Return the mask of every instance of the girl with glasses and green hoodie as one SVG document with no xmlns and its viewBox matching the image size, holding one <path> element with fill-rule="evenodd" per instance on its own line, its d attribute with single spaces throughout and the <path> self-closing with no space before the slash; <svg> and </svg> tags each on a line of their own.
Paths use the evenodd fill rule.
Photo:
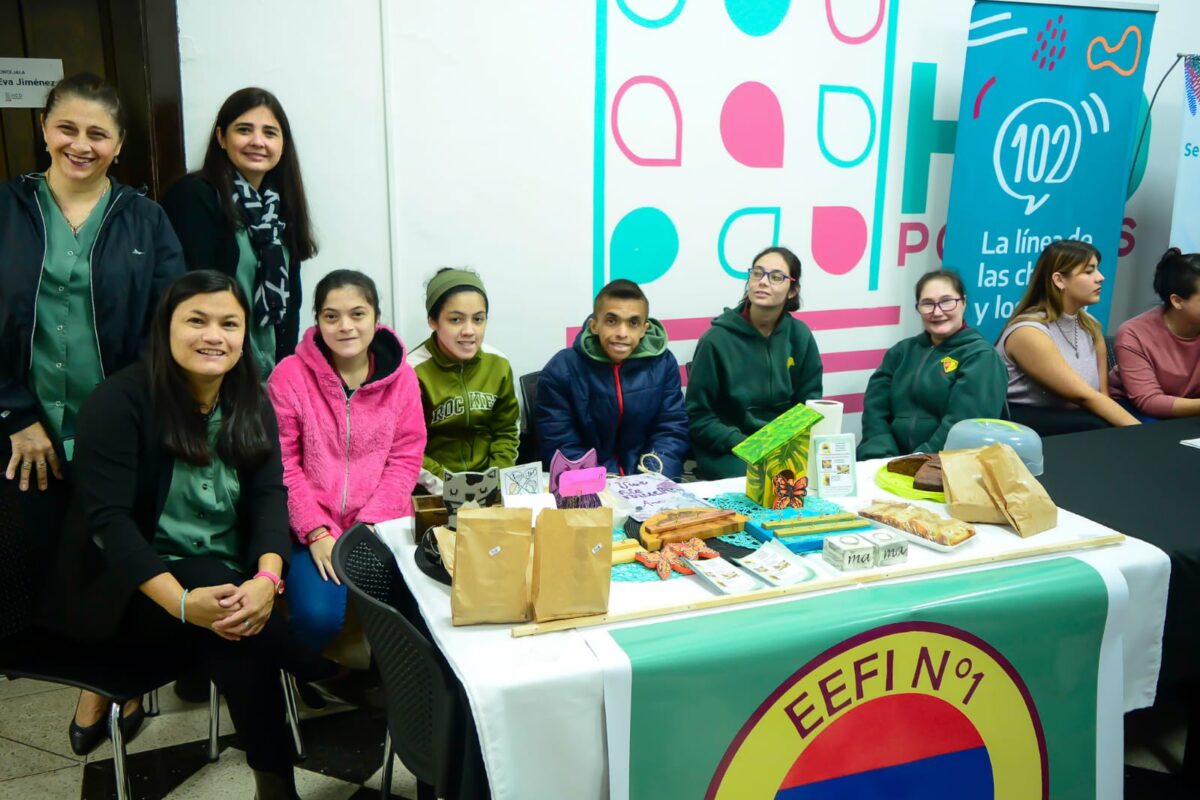
<svg viewBox="0 0 1200 800">
<path fill-rule="evenodd" d="M 857 452 L 860 459 L 895 456 L 917 452 L 936 453 L 942 449 L 950 428 L 962 419 L 999 417 L 1004 409 L 1007 383 L 1006 369 L 998 354 L 976 329 L 967 327 L 963 320 L 966 302 L 963 283 L 956 271 L 940 270 L 923 274 L 915 288 L 916 307 L 924 328 L 923 332 L 900 342 L 890 349 L 867 385 L 862 418 L 862 440 Z"/>
<path fill-rule="evenodd" d="M 808 326 L 789 313 L 799 308 L 800 259 L 785 247 L 770 247 L 757 254 L 749 271 L 745 295 L 736 308 L 726 309 L 700 339 L 689 372 L 686 402 L 697 477 L 709 480 L 745 475 L 745 463 L 731 452 L 734 447 L 788 409 L 822 395 L 823 370 L 816 342 Z"/>
<path fill-rule="evenodd" d="M 515 465 L 518 447 L 519 408 L 510 363 L 500 352 L 484 344 L 489 306 L 484 284 L 475 271 L 445 268 L 438 271 L 426 286 L 426 306 L 431 336 L 407 357 L 416 373 L 421 391 L 428 436 L 419 482 L 433 494 L 441 494 L 444 472 L 482 471 L 492 467 L 504 468 Z"/>
</svg>

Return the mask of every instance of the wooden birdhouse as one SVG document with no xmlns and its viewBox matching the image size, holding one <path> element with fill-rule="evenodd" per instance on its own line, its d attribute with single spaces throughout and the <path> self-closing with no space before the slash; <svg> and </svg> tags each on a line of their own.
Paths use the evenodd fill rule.
<svg viewBox="0 0 1200 800">
<path fill-rule="evenodd" d="M 753 502 L 770 509 L 802 508 L 807 494 L 809 449 L 811 428 L 824 416 L 803 404 L 797 404 L 732 449 L 733 453 L 747 463 L 746 494 Z"/>
</svg>

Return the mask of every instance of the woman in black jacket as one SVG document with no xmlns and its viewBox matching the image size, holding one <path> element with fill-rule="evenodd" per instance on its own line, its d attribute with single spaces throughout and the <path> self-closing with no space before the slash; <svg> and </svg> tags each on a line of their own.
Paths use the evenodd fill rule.
<svg viewBox="0 0 1200 800">
<path fill-rule="evenodd" d="M 163 210 L 140 191 L 117 183 L 106 172 L 122 149 L 126 125 L 118 92 L 95 75 L 80 74 L 62 80 L 49 92 L 40 122 L 51 164 L 45 173 L 31 173 L 0 184 L 0 433 L 0 461 L 7 479 L 0 488 L 5 514 L 19 514 L 22 540 L 16 543 L 34 563 L 48 562 L 67 500 L 77 416 L 90 392 L 107 376 L 137 360 L 148 334 L 153 308 L 168 283 L 185 270 L 180 245 Z M 23 585 L 28 605 L 4 610 L 8 619 L 27 624 L 41 590 L 45 571 L 17 574 L 0 562 L 0 580 Z M 143 718 L 137 703 L 126 709 L 125 733 L 132 738 Z"/>
<path fill-rule="evenodd" d="M 301 263 L 316 254 L 317 246 L 313 236 L 296 147 L 287 117 L 277 98 L 266 90 L 250 87 L 232 93 L 219 110 L 201 170 L 183 177 L 167 193 L 162 202 L 182 243 L 188 270 L 213 269 L 235 278 L 251 302 L 250 342 L 264 381 L 276 363 L 294 351 L 299 335 L 299 311 L 303 301 L 300 281 Z"/>
<path fill-rule="evenodd" d="M 77 489 L 67 518 L 52 593 L 47 593 L 43 623 L 82 641 L 110 640 L 136 658 L 182 658 L 204 670 L 225 696 L 262 798 L 295 796 L 279 669 L 284 667 L 306 681 L 329 676 L 332 666 L 292 639 L 283 616 L 272 612 L 290 549 L 287 505 L 275 418 L 246 342 L 248 303 L 234 279 L 213 271 L 196 271 L 179 278 L 168 289 L 155 314 L 148 357 L 105 381 L 90 397 L 79 418 L 76 461 Z"/>
</svg>

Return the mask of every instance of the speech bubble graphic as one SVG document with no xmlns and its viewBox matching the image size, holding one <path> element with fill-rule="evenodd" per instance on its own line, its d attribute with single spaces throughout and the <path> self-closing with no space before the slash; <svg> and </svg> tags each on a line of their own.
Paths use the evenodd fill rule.
<svg viewBox="0 0 1200 800">
<path fill-rule="evenodd" d="M 1026 202 L 1025 215 L 1030 216 L 1052 196 L 1045 186 L 1063 183 L 1069 179 L 1077 163 L 1082 137 L 1082 127 L 1079 115 L 1069 103 L 1053 98 L 1037 98 L 1018 105 L 1002 123 L 996 135 L 993 154 L 993 165 L 998 185 L 1009 196 Z"/>
</svg>

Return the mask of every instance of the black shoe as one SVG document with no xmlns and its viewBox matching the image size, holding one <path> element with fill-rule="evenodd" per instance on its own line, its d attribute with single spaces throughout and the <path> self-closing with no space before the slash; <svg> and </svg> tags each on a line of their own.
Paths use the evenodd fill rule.
<svg viewBox="0 0 1200 800">
<path fill-rule="evenodd" d="M 296 792 L 293 772 L 290 768 L 284 772 L 280 773 L 263 771 L 255 769 L 253 773 L 256 787 L 255 800 L 300 800 Z"/>
<path fill-rule="evenodd" d="M 146 716 L 145 710 L 140 702 L 137 707 L 133 712 L 126 716 L 122 716 L 119 722 L 122 734 L 123 741 L 127 744 L 133 740 L 139 732 Z"/>
<path fill-rule="evenodd" d="M 190 703 L 200 703 L 207 702 L 209 698 L 209 678 L 204 672 L 198 669 L 193 669 L 178 676 L 174 685 L 174 692 L 180 699 Z"/>
<path fill-rule="evenodd" d="M 69 726 L 69 738 L 72 751 L 79 756 L 85 756 L 94 750 L 106 737 L 108 720 L 107 716 L 102 716 L 100 720 L 90 726 L 84 727 L 77 724 L 73 717 Z"/>
</svg>

